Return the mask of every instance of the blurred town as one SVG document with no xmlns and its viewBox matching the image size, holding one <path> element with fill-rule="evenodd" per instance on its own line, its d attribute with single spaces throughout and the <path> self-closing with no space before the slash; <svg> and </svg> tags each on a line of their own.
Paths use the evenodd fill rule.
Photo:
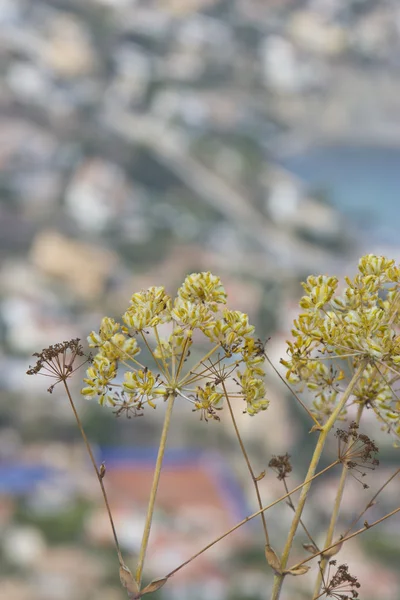
<svg viewBox="0 0 400 600">
<path fill-rule="evenodd" d="M 61 389 L 48 396 L 46 379 L 25 376 L 33 352 L 60 341 L 88 335 L 104 315 L 119 317 L 134 291 L 163 284 L 172 295 L 188 272 L 209 270 L 222 277 L 231 307 L 248 313 L 263 340 L 269 337 L 269 354 L 278 367 L 301 291 L 299 282 L 312 272 L 343 274 L 365 244 L 330 198 L 329 190 L 308 186 L 274 159 L 280 153 L 323 141 L 396 143 L 400 133 L 400 4 L 392 0 L 138 0 L 0 0 L 0 598 L 11 600 L 121 600 L 126 597 L 118 582 L 118 564 L 98 485 Z M 201 422 L 190 410 L 181 409 L 173 423 L 149 554 L 148 577 L 162 576 L 256 508 L 254 491 L 228 422 Z M 106 483 L 123 549 L 133 567 L 139 546 L 163 407 L 137 420 L 116 419 L 113 413 L 78 398 L 83 370 L 74 378 L 77 404 L 98 459 L 107 463 Z M 257 600 L 265 597 L 272 580 L 266 568 L 260 526 L 250 523 L 175 576 L 157 597 L 166 600 Z M 237 414 L 255 469 L 264 470 L 273 454 L 293 454 L 292 486 L 301 482 L 309 452 L 307 420 L 272 371 L 267 377 L 271 408 L 254 419 Z M 364 600 L 400 598 L 399 522 L 392 521 L 347 545 L 342 556 L 360 580 Z M 313 514 L 315 533 L 328 521 L 335 488 L 334 477 L 316 485 L 306 517 Z M 288 505 L 271 512 L 271 531 L 279 550 L 292 517 Z M 356 483 L 350 481 L 344 504 L 344 529 L 366 500 Z M 374 489 L 387 478 L 396 459 L 390 439 L 375 431 L 386 465 L 374 479 Z M 260 485 L 266 504 L 284 492 L 270 471 Z M 311 578 L 295 578 L 286 598 L 307 598 Z M 377 516 L 392 508 L 400 483 L 395 481 L 373 512 Z"/>
</svg>

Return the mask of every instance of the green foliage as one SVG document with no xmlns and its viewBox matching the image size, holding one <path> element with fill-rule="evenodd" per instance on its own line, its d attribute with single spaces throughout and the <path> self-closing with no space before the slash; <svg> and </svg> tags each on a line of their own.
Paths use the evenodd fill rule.
<svg viewBox="0 0 400 600">
<path fill-rule="evenodd" d="M 387 567 L 397 569 L 400 562 L 400 550 L 398 541 L 398 537 L 395 533 L 391 535 L 387 530 L 384 534 L 378 530 L 369 532 L 368 538 L 364 538 L 364 545 L 363 543 L 364 550 L 370 557 L 375 559 Z"/>
<path fill-rule="evenodd" d="M 90 505 L 87 501 L 81 500 L 76 500 L 75 503 L 68 504 L 68 507 L 56 512 L 36 514 L 24 501 L 20 502 L 17 506 L 15 517 L 16 521 L 25 524 L 35 526 L 42 532 L 46 539 L 51 544 L 69 543 L 83 539 L 82 535 L 85 519 L 90 509 Z"/>
</svg>

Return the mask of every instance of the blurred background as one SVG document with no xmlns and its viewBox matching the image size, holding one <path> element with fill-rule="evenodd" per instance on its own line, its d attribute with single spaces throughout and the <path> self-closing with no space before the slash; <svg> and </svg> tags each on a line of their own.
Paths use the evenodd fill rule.
<svg viewBox="0 0 400 600">
<path fill-rule="evenodd" d="M 276 365 L 284 354 L 301 289 L 299 282 L 312 273 L 354 274 L 359 255 L 372 252 L 399 259 L 398 229 L 400 222 L 400 3 L 396 0 L 44 0 L 0 0 L 0 596 L 6 600 L 121 600 L 126 597 L 118 582 L 118 565 L 98 486 L 65 397 L 58 388 L 49 397 L 45 378 L 25 376 L 33 352 L 71 337 L 85 338 L 105 314 L 118 317 L 126 308 L 133 291 L 163 284 L 172 295 L 187 273 L 206 269 L 220 275 L 229 295 L 229 307 L 248 312 L 261 338 L 271 337 L 268 353 Z M 228 420 L 206 423 L 184 407 L 174 417 L 150 546 L 146 578 L 162 576 L 256 508 L 254 492 Z M 83 369 L 73 382 L 79 411 L 99 460 L 107 461 L 106 484 L 126 560 L 132 568 L 136 559 L 164 407 L 130 421 L 79 397 Z M 192 563 L 155 596 L 161 600 L 260 600 L 269 597 L 272 578 L 266 567 L 260 525 L 252 522 Z M 302 482 L 311 451 L 310 423 L 272 371 L 266 376 L 271 408 L 252 419 L 238 411 L 239 424 L 257 472 L 265 469 L 272 455 L 288 452 L 294 456 L 289 488 Z M 362 599 L 400 600 L 399 546 L 400 520 L 395 518 L 348 543 L 339 557 L 360 580 Z M 399 460 L 391 440 L 371 419 L 370 433 L 380 443 L 382 467 L 370 477 L 371 491 L 349 479 L 338 531 L 344 531 L 372 494 L 394 471 Z M 304 518 L 320 544 L 334 503 L 336 473 L 315 484 Z M 291 508 L 283 504 L 267 514 L 274 548 L 280 553 L 292 516 Z M 287 580 L 283 599 L 308 599 L 315 573 Z M 393 481 L 368 516 L 372 521 L 397 506 L 400 481 Z M 266 504 L 285 492 L 271 470 L 259 484 Z M 292 558 L 302 559 L 304 536 L 300 533 Z"/>
</svg>

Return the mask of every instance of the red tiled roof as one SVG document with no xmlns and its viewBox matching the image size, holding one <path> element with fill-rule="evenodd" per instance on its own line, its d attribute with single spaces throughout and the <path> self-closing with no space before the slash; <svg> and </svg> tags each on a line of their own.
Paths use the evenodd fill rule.
<svg viewBox="0 0 400 600">
<path fill-rule="evenodd" d="M 215 481 L 202 467 L 190 465 L 172 469 L 165 469 L 161 475 L 158 492 L 158 503 L 166 509 L 175 509 L 180 506 L 191 503 L 199 504 L 227 510 Z M 126 503 L 140 505 L 147 504 L 153 477 L 153 472 L 151 468 L 138 466 L 132 467 L 122 466 L 112 468 L 107 473 L 107 486 L 111 504 L 120 507 Z"/>
</svg>

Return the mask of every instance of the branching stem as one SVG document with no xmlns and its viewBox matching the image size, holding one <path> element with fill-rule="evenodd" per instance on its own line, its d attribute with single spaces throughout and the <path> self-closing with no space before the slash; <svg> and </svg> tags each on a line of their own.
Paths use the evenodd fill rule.
<svg viewBox="0 0 400 600">
<path fill-rule="evenodd" d="M 339 403 L 321 430 L 319 436 L 309 467 L 306 478 L 309 483 L 303 486 L 297 507 L 281 559 L 281 568 L 285 571 L 288 561 L 290 552 L 311 484 L 312 478 L 318 465 L 325 443 L 327 437 L 338 417 L 346 404 L 366 366 L 366 360 L 360 361 L 360 363 L 348 385 Z M 272 593 L 271 600 L 278 600 L 280 595 L 284 577 L 284 573 L 275 575 Z"/>
<path fill-rule="evenodd" d="M 400 468 L 398 468 L 390 477 L 377 491 L 372 497 L 362 511 L 352 522 L 345 533 L 344 532 L 343 537 L 347 536 L 349 533 L 361 518 L 365 514 L 369 508 L 373 506 L 376 499 L 381 493 L 384 489 L 400 472 Z"/>
<path fill-rule="evenodd" d="M 323 554 L 327 552 L 339 544 L 342 544 L 351 539 L 379 524 L 387 519 L 392 516 L 400 512 L 400 506 L 389 513 L 377 520 L 371 523 L 369 523 L 355 532 L 344 537 L 333 543 L 328 547 L 313 554 L 302 561 L 291 567 L 291 570 L 295 570 L 304 564 Z"/>
<path fill-rule="evenodd" d="M 338 517 L 343 494 L 349 468 L 346 463 L 343 463 L 341 476 L 340 478 L 330 522 L 325 541 L 324 547 L 329 547 L 333 540 L 334 532 Z M 321 585 L 327 564 L 328 559 L 323 556 L 321 562 L 316 581 L 314 592 L 314 598 L 318 597 Z M 360 404 L 357 411 L 355 422 L 357 426 L 359 425 L 364 407 L 364 404 Z"/>
<path fill-rule="evenodd" d="M 190 380 L 196 369 L 211 356 L 217 350 L 222 346 L 219 344 L 217 344 L 205 355 L 203 356 L 201 360 L 197 362 L 183 378 L 179 381 L 180 386 L 186 385 L 187 381 Z"/>
<path fill-rule="evenodd" d="M 229 535 L 248 522 L 271 508 L 277 504 L 284 500 L 304 486 L 308 484 L 313 480 L 322 475 L 339 463 L 339 459 L 335 461 L 316 474 L 309 480 L 307 480 L 302 483 L 283 496 L 279 498 L 260 510 L 247 517 L 233 527 L 217 538 L 215 539 L 187 560 L 164 577 L 169 578 L 191 562 L 210 548 Z"/>
</svg>

